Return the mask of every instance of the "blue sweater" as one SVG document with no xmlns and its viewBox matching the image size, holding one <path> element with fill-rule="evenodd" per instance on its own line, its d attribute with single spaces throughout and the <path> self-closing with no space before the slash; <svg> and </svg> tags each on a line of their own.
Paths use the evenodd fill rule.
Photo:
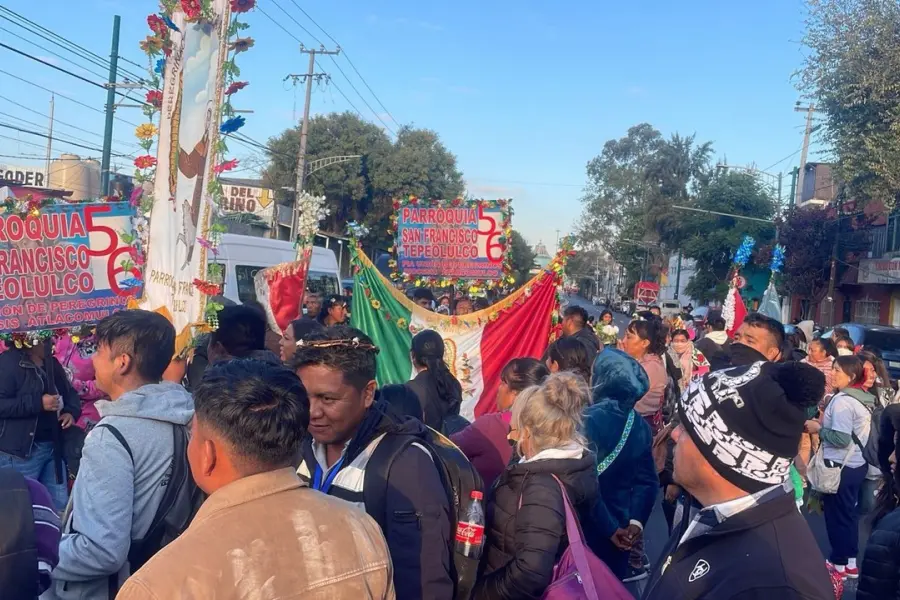
<svg viewBox="0 0 900 600">
<path fill-rule="evenodd" d="M 636 414 L 633 425 L 623 449 L 612 463 L 599 477 L 599 497 L 593 508 L 593 518 L 584 530 L 590 546 L 609 539 L 617 528 L 626 527 L 632 519 L 646 525 L 658 492 L 659 483 L 651 450 L 652 434 L 649 425 Z M 596 357 L 592 372 L 593 405 L 586 410 L 584 416 L 585 434 L 599 463 L 614 450 L 622 436 L 628 416 L 635 404 L 649 389 L 649 381 L 642 365 L 621 351 L 607 347 Z"/>
</svg>

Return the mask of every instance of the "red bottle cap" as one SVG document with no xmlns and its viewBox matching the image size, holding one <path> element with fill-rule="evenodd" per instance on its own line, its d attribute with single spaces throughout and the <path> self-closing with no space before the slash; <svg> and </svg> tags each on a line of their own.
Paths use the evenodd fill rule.
<svg viewBox="0 0 900 600">
<path fill-rule="evenodd" d="M 471 498 L 477 500 L 482 500 L 483 498 L 483 493 L 479 491 L 472 491 L 471 494 Z"/>
</svg>

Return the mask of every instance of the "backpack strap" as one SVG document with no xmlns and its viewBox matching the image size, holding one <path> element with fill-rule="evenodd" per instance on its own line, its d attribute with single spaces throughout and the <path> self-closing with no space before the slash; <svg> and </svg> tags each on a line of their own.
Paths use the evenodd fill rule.
<svg viewBox="0 0 900 600">
<path fill-rule="evenodd" d="M 413 436 L 385 434 L 376 447 L 366 466 L 364 477 L 363 499 L 366 511 L 379 525 L 384 532 L 387 520 L 386 509 L 386 501 L 389 475 L 394 460 L 411 445 L 419 440 Z"/>
<path fill-rule="evenodd" d="M 566 527 L 566 532 L 570 549 L 587 598 L 601 598 L 598 594 L 588 560 L 586 546 L 582 530 L 577 516 L 569 498 L 564 485 L 556 475 L 552 475 L 560 489 L 565 509 Z"/>
<path fill-rule="evenodd" d="M 609 455 L 608 455 L 598 464 L 597 471 L 598 475 L 602 474 L 614 461 L 622 451 L 632 429 L 635 419 L 636 412 L 632 409 L 629 413 L 628 417 L 626 421 L 622 435 L 616 446 Z"/>
<path fill-rule="evenodd" d="M 127 452 L 133 464 L 134 464 L 134 458 L 133 453 L 127 441 L 118 429 L 110 424 L 102 423 L 95 426 L 94 429 L 98 429 L 103 428 L 108 430 L 119 442 Z"/>
</svg>

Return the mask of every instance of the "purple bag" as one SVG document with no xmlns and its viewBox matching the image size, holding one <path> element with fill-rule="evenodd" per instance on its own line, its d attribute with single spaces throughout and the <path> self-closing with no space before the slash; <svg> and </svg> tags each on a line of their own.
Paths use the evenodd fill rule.
<svg viewBox="0 0 900 600">
<path fill-rule="evenodd" d="M 562 482 L 554 475 L 561 491 L 565 506 L 566 520 L 566 529 L 569 545 L 555 567 L 552 581 L 541 598 L 547 600 L 633 600 L 633 597 L 602 560 L 595 556 L 586 545 L 580 525 Z"/>
</svg>

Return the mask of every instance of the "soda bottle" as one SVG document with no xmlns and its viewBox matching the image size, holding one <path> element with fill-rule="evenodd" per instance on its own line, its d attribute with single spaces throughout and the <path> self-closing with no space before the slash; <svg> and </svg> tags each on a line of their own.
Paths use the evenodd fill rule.
<svg viewBox="0 0 900 600">
<path fill-rule="evenodd" d="M 471 491 L 471 500 L 465 517 L 459 518 L 456 535 L 455 551 L 463 556 L 475 559 L 480 559 L 484 543 L 484 537 L 485 517 L 482 502 L 483 494 L 479 491 Z"/>
</svg>

